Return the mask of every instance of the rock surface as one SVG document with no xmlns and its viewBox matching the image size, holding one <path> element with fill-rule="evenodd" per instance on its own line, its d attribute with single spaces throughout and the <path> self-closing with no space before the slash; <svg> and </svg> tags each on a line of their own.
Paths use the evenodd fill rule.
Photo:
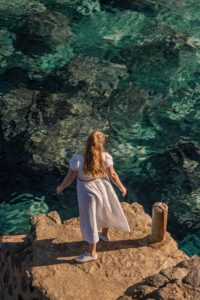
<svg viewBox="0 0 200 300">
<path fill-rule="evenodd" d="M 194 255 L 188 260 L 182 261 L 175 266 L 164 269 L 152 276 L 147 277 L 142 281 L 128 288 L 124 296 L 119 297 L 118 300 L 134 299 L 137 300 L 147 299 L 168 300 L 172 299 L 181 300 L 183 299 L 188 300 L 200 300 L 200 256 Z"/>
<path fill-rule="evenodd" d="M 97 246 L 98 256 L 98 260 L 93 262 L 82 264 L 75 263 L 74 257 L 81 254 L 87 248 L 87 244 L 81 238 L 79 226 L 79 219 L 75 218 L 62 222 L 57 212 L 53 211 L 47 215 L 43 214 L 33 216 L 30 220 L 32 226 L 28 236 L 3 236 L 1 239 L 1 269 L 3 276 L 0 280 L 1 285 L 1 299 L 15 299 L 18 295 L 18 299 L 34 299 L 35 295 L 40 299 L 50 299 L 59 300 L 74 299 L 113 300 L 119 298 L 129 286 L 137 283 L 149 276 L 158 272 L 162 269 L 171 268 L 181 261 L 186 260 L 183 264 L 187 264 L 188 256 L 178 249 L 177 244 L 167 232 L 169 240 L 161 249 L 153 246 L 150 241 L 151 227 L 151 218 L 137 202 L 133 202 L 131 205 L 127 203 L 121 203 L 131 228 L 131 233 L 125 233 L 113 228 L 110 230 L 111 242 L 107 243 L 103 242 L 99 242 Z M 16 283 L 16 288 L 13 287 L 13 278 L 18 273 L 17 280 L 23 283 L 21 288 L 21 283 Z M 195 285 L 197 284 L 196 279 L 191 274 L 186 281 L 191 282 L 195 281 Z M 160 281 L 156 280 L 159 286 Z"/>
</svg>

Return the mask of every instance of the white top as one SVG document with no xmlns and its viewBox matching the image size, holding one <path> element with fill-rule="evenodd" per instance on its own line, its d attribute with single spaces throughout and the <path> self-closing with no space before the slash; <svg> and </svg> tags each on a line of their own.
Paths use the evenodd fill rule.
<svg viewBox="0 0 200 300">
<path fill-rule="evenodd" d="M 84 174 L 83 169 L 83 164 L 84 158 L 82 154 L 73 154 L 70 160 L 69 165 L 70 168 L 75 171 L 78 171 L 78 177 L 82 179 L 88 179 L 89 177 Z M 107 152 L 103 152 L 103 160 L 105 167 L 106 168 L 110 166 L 113 166 L 113 159 L 111 155 Z"/>
</svg>

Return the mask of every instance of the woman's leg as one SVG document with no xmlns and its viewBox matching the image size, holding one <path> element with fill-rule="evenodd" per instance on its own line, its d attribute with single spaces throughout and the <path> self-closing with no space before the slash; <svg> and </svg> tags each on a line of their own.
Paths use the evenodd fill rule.
<svg viewBox="0 0 200 300">
<path fill-rule="evenodd" d="M 102 228 L 102 234 L 103 236 L 107 236 L 108 234 L 108 232 L 109 228 Z"/>
<path fill-rule="evenodd" d="M 89 254 L 93 256 L 96 254 L 96 243 L 94 244 L 89 244 Z"/>
</svg>

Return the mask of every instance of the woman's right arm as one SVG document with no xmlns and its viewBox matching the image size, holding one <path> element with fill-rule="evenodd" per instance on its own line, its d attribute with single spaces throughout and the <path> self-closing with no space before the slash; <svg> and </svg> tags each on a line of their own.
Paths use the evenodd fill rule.
<svg viewBox="0 0 200 300">
<path fill-rule="evenodd" d="M 118 174 L 117 173 L 114 169 L 113 166 L 110 166 L 106 168 L 106 171 L 109 177 L 113 182 L 120 190 L 122 194 L 123 198 L 126 195 L 127 191 L 126 189 L 119 178 Z"/>
<path fill-rule="evenodd" d="M 77 175 L 77 171 L 75 171 L 69 168 L 67 175 L 66 175 L 61 184 L 57 187 L 56 191 L 58 195 L 62 193 L 63 190 L 71 184 L 76 177 Z"/>
</svg>

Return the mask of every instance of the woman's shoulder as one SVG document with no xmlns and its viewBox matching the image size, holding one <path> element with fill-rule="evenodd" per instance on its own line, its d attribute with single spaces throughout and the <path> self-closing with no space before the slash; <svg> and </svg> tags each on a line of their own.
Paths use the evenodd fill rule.
<svg viewBox="0 0 200 300">
<path fill-rule="evenodd" d="M 113 158 L 111 154 L 109 152 L 105 151 L 104 153 L 104 157 L 103 155 L 105 161 L 112 161 L 113 163 Z"/>
<path fill-rule="evenodd" d="M 77 159 L 82 160 L 83 158 L 83 154 L 79 153 L 75 153 L 71 155 L 73 156 L 71 158 L 73 159 Z"/>
<path fill-rule="evenodd" d="M 78 159 L 83 160 L 84 156 L 82 153 L 74 153 L 72 156 L 73 159 Z M 112 156 L 109 152 L 105 151 L 103 153 L 103 158 L 106 159 L 112 159 Z"/>
<path fill-rule="evenodd" d="M 113 166 L 113 160 L 112 155 L 108 152 L 104 152 L 104 160 L 106 167 Z"/>
<path fill-rule="evenodd" d="M 69 166 L 72 170 L 77 171 L 81 165 L 82 163 L 82 159 L 83 159 L 81 154 L 79 153 L 74 153 L 71 157 L 70 161 L 69 162 Z"/>
<path fill-rule="evenodd" d="M 111 158 L 112 158 L 112 156 L 109 152 L 105 151 L 104 150 L 103 154 L 106 159 Z"/>
</svg>

